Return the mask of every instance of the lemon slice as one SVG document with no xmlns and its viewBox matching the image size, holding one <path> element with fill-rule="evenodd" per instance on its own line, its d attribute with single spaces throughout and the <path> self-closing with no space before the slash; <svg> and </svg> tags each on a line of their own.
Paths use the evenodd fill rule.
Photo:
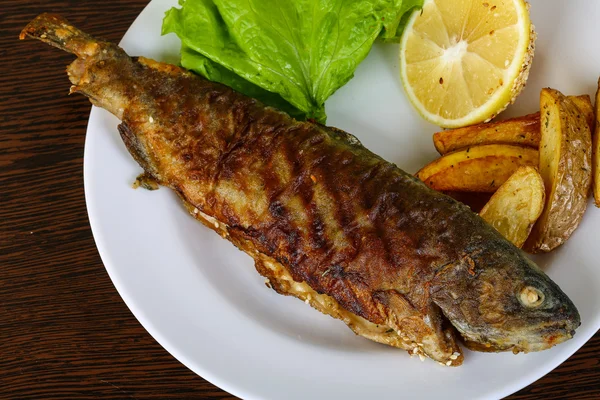
<svg viewBox="0 0 600 400">
<path fill-rule="evenodd" d="M 529 17 L 529 5 L 523 0 L 426 0 L 422 10 L 416 12 L 410 17 L 401 40 L 400 63 L 401 78 L 409 100 L 425 119 L 442 127 L 453 128 L 490 120 L 513 102 L 526 83 L 534 51 L 535 31 Z"/>
</svg>

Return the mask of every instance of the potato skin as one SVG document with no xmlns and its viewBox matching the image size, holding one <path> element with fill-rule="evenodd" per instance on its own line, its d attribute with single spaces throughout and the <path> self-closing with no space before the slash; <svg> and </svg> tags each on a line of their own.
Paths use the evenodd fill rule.
<svg viewBox="0 0 600 400">
<path fill-rule="evenodd" d="M 524 247 L 528 251 L 534 253 L 551 251 L 565 242 L 579 225 L 587 206 L 587 200 L 591 184 L 592 164 L 590 128 L 584 114 L 573 101 L 554 89 L 546 88 L 540 93 L 541 125 L 540 162 L 539 168 L 546 188 L 546 206 Z"/>
<path fill-rule="evenodd" d="M 595 115 L 593 106 L 589 95 L 581 95 L 579 96 L 567 96 L 567 98 L 573 101 L 573 102 L 581 112 L 586 120 L 592 134 L 593 135 L 595 127 L 596 122 L 595 121 Z"/>
</svg>

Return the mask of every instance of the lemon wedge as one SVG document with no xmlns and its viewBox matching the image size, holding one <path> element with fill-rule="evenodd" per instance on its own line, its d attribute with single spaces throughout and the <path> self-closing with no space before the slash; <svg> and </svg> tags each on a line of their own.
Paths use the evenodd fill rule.
<svg viewBox="0 0 600 400">
<path fill-rule="evenodd" d="M 402 81 L 409 100 L 426 120 L 445 128 L 455 128 L 490 120 L 513 102 L 525 85 L 533 57 L 535 37 L 534 27 L 530 20 L 528 3 L 523 0 L 426 0 L 421 11 L 416 11 L 410 18 L 402 36 L 400 49 L 400 69 Z"/>
</svg>

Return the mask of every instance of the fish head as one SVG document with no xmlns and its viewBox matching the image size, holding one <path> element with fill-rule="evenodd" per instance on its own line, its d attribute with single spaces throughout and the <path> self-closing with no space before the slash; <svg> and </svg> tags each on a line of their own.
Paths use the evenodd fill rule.
<svg viewBox="0 0 600 400">
<path fill-rule="evenodd" d="M 443 313 L 462 336 L 467 347 L 473 350 L 484 351 L 504 351 L 511 350 L 515 353 L 544 350 L 571 338 L 580 324 L 580 318 L 577 308 L 563 291 L 534 263 L 520 250 L 508 243 L 501 243 L 491 246 L 486 246 L 487 250 L 471 252 L 453 263 L 446 265 L 439 270 L 430 284 L 430 292 L 431 300 L 440 307 Z"/>
</svg>

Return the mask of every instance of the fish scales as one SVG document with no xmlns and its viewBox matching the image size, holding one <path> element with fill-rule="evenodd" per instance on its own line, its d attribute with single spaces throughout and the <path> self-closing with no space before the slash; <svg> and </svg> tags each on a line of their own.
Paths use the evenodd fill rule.
<svg viewBox="0 0 600 400">
<path fill-rule="evenodd" d="M 43 14 L 29 24 L 20 37 L 31 36 L 78 55 L 68 69 L 73 91 L 88 96 L 93 104 L 107 109 L 123 121 L 118 130 L 129 151 L 151 179 L 176 191 L 192 215 L 255 258 L 257 269 L 279 293 L 296 295 L 324 313 L 344 320 L 357 334 L 428 357 L 447 365 L 461 365 L 463 358 L 454 333 L 458 332 L 469 348 L 490 351 L 539 351 L 571 337 L 579 323 L 578 311 L 562 290 L 517 249 L 467 207 L 427 187 L 422 182 L 363 147 L 355 137 L 343 131 L 310 122 L 302 122 L 218 83 L 210 82 L 183 69 L 141 57 L 130 57 L 116 45 L 92 38 L 58 16 Z M 540 304 L 527 303 L 526 290 L 542 299 Z"/>
</svg>

